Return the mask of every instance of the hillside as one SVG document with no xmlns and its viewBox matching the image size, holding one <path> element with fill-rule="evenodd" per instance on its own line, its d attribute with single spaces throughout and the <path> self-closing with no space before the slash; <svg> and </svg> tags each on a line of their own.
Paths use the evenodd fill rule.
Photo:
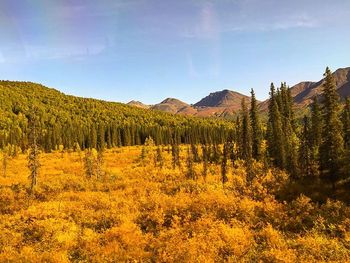
<svg viewBox="0 0 350 263">
<path fill-rule="evenodd" d="M 291 88 L 291 92 L 294 99 L 294 102 L 300 106 L 307 106 L 312 102 L 312 98 L 316 96 L 320 96 L 322 93 L 322 86 L 324 81 L 323 79 L 317 82 L 302 82 L 292 87 Z M 350 95 L 350 67 L 346 68 L 341 68 L 337 70 L 333 73 L 336 83 L 338 92 L 341 98 L 344 99 Z"/>
<path fill-rule="evenodd" d="M 212 93 L 211 93 L 207 96 L 198 102 L 193 105 L 196 107 L 228 107 L 238 109 L 241 107 L 241 103 L 243 98 L 245 99 L 248 104 L 250 101 L 250 97 L 244 95 L 237 92 L 232 91 L 225 89 L 225 90 Z"/>
<path fill-rule="evenodd" d="M 152 106 L 151 109 L 163 111 L 175 114 L 183 111 L 186 109 L 191 107 L 190 105 L 177 99 L 173 98 L 167 98 L 161 102 Z"/>
<path fill-rule="evenodd" d="M 304 81 L 299 83 L 291 87 L 290 90 L 292 96 L 295 104 L 295 108 L 302 108 L 306 107 L 311 104 L 314 97 L 318 97 L 322 96 L 322 86 L 324 82 L 324 78 L 316 82 Z M 332 74 L 336 82 L 337 90 L 339 94 L 341 99 L 343 100 L 350 95 L 350 67 L 346 68 L 341 68 L 337 70 Z M 259 104 L 259 109 L 262 111 L 266 111 L 268 108 L 268 104 L 269 100 L 267 99 Z"/>
<path fill-rule="evenodd" d="M 127 105 L 134 106 L 140 108 L 147 109 L 151 107 L 150 105 L 143 104 L 142 102 L 133 100 L 129 102 L 128 101 Z"/>
<path fill-rule="evenodd" d="M 226 90 L 215 92 L 210 94 L 193 105 L 191 105 L 174 98 L 168 98 L 159 103 L 152 106 L 151 109 L 156 110 L 167 112 L 174 114 L 187 115 L 201 117 L 208 117 L 212 116 L 219 117 L 224 117 L 232 115 L 236 113 L 240 108 L 242 99 L 245 98 L 247 104 L 250 102 L 250 97 L 246 96 L 234 91 Z M 140 107 L 140 105 L 132 102 L 133 105 Z"/>
<path fill-rule="evenodd" d="M 210 131 L 219 140 L 222 134 L 226 133 L 225 129 L 230 129 L 230 124 L 222 120 L 212 119 L 204 119 L 170 114 L 158 111 L 152 111 L 130 106 L 125 104 L 71 96 L 66 95 L 56 90 L 48 88 L 43 85 L 27 82 L 0 81 L 0 148 L 7 144 L 20 145 L 23 150 L 27 147 L 27 120 L 29 109 L 33 107 L 37 109 L 40 120 L 42 144 L 46 150 L 55 149 L 59 144 L 71 149 L 77 142 L 81 148 L 94 147 L 129 145 L 142 144 L 147 137 L 151 136 L 158 144 L 169 143 L 172 138 L 182 142 L 187 141 L 193 131 Z M 207 132 L 205 136 L 197 137 L 198 140 L 207 140 L 209 136 Z"/>
</svg>

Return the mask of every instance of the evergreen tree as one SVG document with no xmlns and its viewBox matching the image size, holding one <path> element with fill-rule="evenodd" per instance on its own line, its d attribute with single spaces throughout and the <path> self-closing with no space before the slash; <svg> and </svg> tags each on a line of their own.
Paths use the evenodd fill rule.
<svg viewBox="0 0 350 263">
<path fill-rule="evenodd" d="M 176 167 L 176 166 L 180 167 L 181 166 L 180 161 L 180 150 L 178 145 L 173 141 L 172 146 L 172 161 L 173 169 L 177 168 Z"/>
<path fill-rule="evenodd" d="M 240 136 L 241 134 L 240 143 L 240 154 L 241 158 L 247 162 L 252 158 L 252 141 L 250 124 L 249 115 L 245 101 L 243 97 L 241 104 L 242 111 L 241 114 L 241 121 L 242 119 L 241 127 L 241 131 Z"/>
<path fill-rule="evenodd" d="M 223 186 L 228 180 L 227 173 L 227 168 L 228 152 L 228 146 L 225 142 L 223 150 L 223 156 L 221 166 L 221 178 Z"/>
<path fill-rule="evenodd" d="M 30 191 L 32 192 L 34 188 L 37 183 L 37 179 L 39 172 L 40 167 L 39 154 L 40 154 L 39 149 L 39 117 L 39 113 L 37 108 L 33 107 L 30 112 L 28 116 L 29 141 L 29 147 L 28 163 L 28 167 L 30 171 L 29 180 L 30 178 Z"/>
<path fill-rule="evenodd" d="M 312 166 L 312 143 L 310 139 L 310 127 L 309 120 L 307 116 L 304 116 L 303 123 L 303 128 L 301 136 L 299 151 L 299 160 L 300 168 L 303 173 L 304 176 L 311 177 L 313 173 Z"/>
<path fill-rule="evenodd" d="M 9 152 L 8 147 L 5 147 L 2 152 L 2 173 L 3 177 L 6 177 L 7 172 L 7 168 L 8 162 Z"/>
<path fill-rule="evenodd" d="M 345 154 L 344 161 L 344 174 L 346 177 L 350 177 L 350 98 L 347 98 L 346 101 L 343 111 L 342 116 L 343 129 L 344 137 Z"/>
<path fill-rule="evenodd" d="M 187 179 L 194 179 L 196 178 L 194 169 L 193 164 L 193 156 L 189 148 L 187 150 L 187 161 L 186 159 L 187 166 L 187 170 L 186 175 Z"/>
<path fill-rule="evenodd" d="M 191 143 L 191 152 L 193 156 L 193 161 L 197 163 L 200 162 L 200 158 L 199 157 L 197 145 L 196 145 L 193 143 Z"/>
<path fill-rule="evenodd" d="M 260 121 L 258 113 L 257 105 L 257 101 L 256 99 L 254 90 L 252 88 L 251 93 L 251 102 L 250 113 L 250 117 L 252 132 L 252 157 L 257 160 L 260 160 L 261 154 L 261 148 L 262 134 Z"/>
<path fill-rule="evenodd" d="M 159 146 L 158 145 L 156 152 L 156 162 L 160 168 L 163 168 L 164 164 L 164 159 L 162 153 L 162 152 Z"/>
<path fill-rule="evenodd" d="M 287 87 L 286 83 L 282 83 L 281 86 L 280 91 L 281 103 L 280 108 L 282 124 L 283 136 L 283 144 L 286 160 L 286 168 L 291 175 L 295 177 L 299 174 L 298 163 L 298 146 L 299 142 L 295 130 L 295 124 L 293 106 L 293 102 L 292 97 L 290 93 L 290 89 Z"/>
<path fill-rule="evenodd" d="M 286 167 L 286 159 L 285 150 L 283 146 L 283 134 L 281 116 L 279 108 L 278 97 L 275 91 L 274 83 L 271 83 L 270 91 L 269 110 L 268 115 L 267 136 L 268 152 L 273 164 L 282 169 Z"/>
<path fill-rule="evenodd" d="M 313 159 L 317 159 L 319 155 L 319 148 L 321 144 L 322 136 L 322 118 L 321 109 L 317 99 L 317 97 L 315 97 L 311 106 L 311 127 L 312 141 L 313 155 Z"/>
<path fill-rule="evenodd" d="M 335 184 L 340 177 L 342 168 L 342 159 L 344 151 L 344 143 L 342 135 L 342 125 L 339 118 L 339 97 L 336 90 L 336 84 L 333 76 L 331 70 L 327 67 L 325 74 L 324 73 L 325 78 L 323 86 L 323 93 L 324 97 L 323 104 L 323 117 L 324 123 L 322 135 L 323 139 L 320 148 L 320 163 L 322 175 L 331 182 L 334 191 L 335 189 Z"/>
<path fill-rule="evenodd" d="M 209 152 L 211 153 L 210 158 L 210 162 L 212 163 L 219 164 L 221 154 L 220 151 L 219 146 L 215 143 L 210 147 L 209 145 L 209 148 L 211 148 Z"/>
<path fill-rule="evenodd" d="M 85 152 L 84 162 L 85 174 L 88 179 L 92 178 L 95 172 L 94 165 L 94 158 L 92 150 L 89 147 Z"/>
<path fill-rule="evenodd" d="M 202 144 L 202 153 L 203 169 L 202 174 L 204 178 L 205 179 L 207 175 L 208 167 L 208 158 L 209 160 L 208 146 L 206 144 Z"/>
<path fill-rule="evenodd" d="M 346 149 L 349 149 L 350 147 L 350 98 L 347 98 L 345 104 L 342 114 L 343 131 L 344 135 L 344 145 Z"/>
<path fill-rule="evenodd" d="M 103 147 L 99 149 L 97 153 L 96 166 L 96 177 L 99 178 L 102 176 L 103 176 L 103 172 L 104 156 L 104 147 Z"/>
</svg>

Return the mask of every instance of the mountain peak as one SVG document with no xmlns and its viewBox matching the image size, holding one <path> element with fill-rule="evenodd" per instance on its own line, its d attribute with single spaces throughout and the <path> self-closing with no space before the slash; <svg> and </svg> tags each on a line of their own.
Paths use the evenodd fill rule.
<svg viewBox="0 0 350 263">
<path fill-rule="evenodd" d="M 146 109 L 150 108 L 150 106 L 142 103 L 142 102 L 134 100 L 131 101 L 126 104 L 132 106 Z"/>
<path fill-rule="evenodd" d="M 181 100 L 174 98 L 168 97 L 170 98 L 167 98 L 160 103 L 165 103 L 178 104 L 182 104 L 189 105 L 187 104 L 186 103 L 181 101 Z"/>
<path fill-rule="evenodd" d="M 313 97 L 322 95 L 322 87 L 324 82 L 324 78 L 319 81 L 317 82 L 311 82 L 309 81 L 305 82 L 301 82 L 294 86 L 290 88 L 295 103 L 302 106 L 305 105 L 309 105 L 312 101 Z M 333 74 L 336 84 L 338 93 L 343 99 L 350 96 L 350 67 L 345 68 L 340 68 L 336 70 Z"/>
<path fill-rule="evenodd" d="M 196 107 L 228 107 L 239 108 L 241 103 L 242 99 L 245 98 L 247 102 L 250 101 L 250 97 L 231 90 L 225 89 L 224 90 L 216 92 L 211 93 L 207 96 L 195 104 L 193 105 Z"/>
<path fill-rule="evenodd" d="M 173 98 L 166 98 L 166 99 L 159 103 L 151 107 L 152 109 L 164 111 L 172 113 L 178 113 L 184 109 L 187 108 L 191 107 L 190 105 L 180 100 Z"/>
</svg>

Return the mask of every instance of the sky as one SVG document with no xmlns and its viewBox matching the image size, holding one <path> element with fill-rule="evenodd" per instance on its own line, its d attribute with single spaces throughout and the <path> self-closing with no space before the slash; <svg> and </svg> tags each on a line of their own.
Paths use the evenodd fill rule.
<svg viewBox="0 0 350 263">
<path fill-rule="evenodd" d="M 283 81 L 292 86 L 303 80 L 319 81 L 327 65 L 333 70 L 350 66 L 350 0 L 342 0 L 179 0 L 0 0 L 0 79 L 37 82 L 69 94 L 85 97 L 92 97 L 112 101 L 127 102 L 134 99 L 150 104 L 157 103 L 168 97 L 174 97 L 189 103 L 195 103 L 209 93 L 225 89 L 231 89 L 248 95 L 253 87 L 259 100 L 268 98 L 269 86 L 271 82 L 278 84 Z"/>
</svg>

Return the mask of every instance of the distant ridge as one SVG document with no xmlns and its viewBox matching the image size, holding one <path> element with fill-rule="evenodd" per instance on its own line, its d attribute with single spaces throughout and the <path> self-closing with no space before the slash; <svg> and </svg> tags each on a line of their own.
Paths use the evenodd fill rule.
<svg viewBox="0 0 350 263">
<path fill-rule="evenodd" d="M 245 99 L 247 103 L 250 101 L 250 97 L 239 93 L 237 92 L 225 89 L 225 90 L 220 91 L 212 93 L 211 93 L 207 96 L 195 104 L 193 105 L 196 107 L 231 107 L 237 109 L 239 109 L 243 98 Z"/>
<path fill-rule="evenodd" d="M 163 111 L 175 114 L 179 113 L 187 108 L 191 108 L 192 107 L 188 104 L 184 102 L 174 98 L 167 98 L 161 102 L 152 106 L 150 109 Z"/>
<path fill-rule="evenodd" d="M 300 106 L 306 106 L 310 104 L 315 96 L 322 96 L 322 86 L 324 82 L 324 78 L 317 82 L 302 82 L 290 88 L 292 95 L 294 99 L 294 102 Z M 336 70 L 333 74 L 337 86 L 337 90 L 342 100 L 346 98 L 346 97 L 350 96 L 350 67 L 345 68 L 341 68 Z"/>
<path fill-rule="evenodd" d="M 291 87 L 290 91 L 294 101 L 296 108 L 301 108 L 309 106 L 312 102 L 313 98 L 318 97 L 322 97 L 322 92 L 323 94 L 322 88 L 324 81 L 323 77 L 322 79 L 316 82 L 308 81 L 304 81 L 297 84 Z M 339 95 L 342 100 L 350 96 L 350 67 L 345 68 L 340 68 L 335 71 L 332 75 L 333 75 L 336 83 L 337 89 Z M 266 111 L 268 108 L 268 104 L 269 100 L 267 99 L 259 104 L 259 109 L 262 111 Z"/>
<path fill-rule="evenodd" d="M 127 104 L 131 106 L 134 106 L 140 108 L 147 109 L 151 107 L 150 105 L 143 104 L 142 102 L 133 100 L 127 103 Z"/>
<path fill-rule="evenodd" d="M 226 89 L 225 90 L 210 93 L 209 95 L 203 98 L 196 103 L 191 105 L 175 98 L 168 98 L 159 103 L 152 106 L 149 106 L 137 101 L 132 101 L 127 104 L 142 108 L 150 108 L 154 110 L 158 110 L 176 114 L 190 115 L 204 117 L 214 116 L 221 117 L 231 116 L 238 112 L 241 108 L 242 99 L 244 98 L 249 107 L 249 105 L 251 98 L 238 92 Z M 322 79 L 317 82 L 305 81 L 299 83 L 290 88 L 291 94 L 293 98 L 296 108 L 306 107 L 311 103 L 313 98 L 322 96 L 322 87 L 324 80 Z M 350 67 L 345 68 L 338 68 L 333 74 L 337 87 L 338 92 L 342 100 L 350 96 Z M 258 102 L 258 106 L 261 111 L 267 111 L 269 99 L 262 102 Z"/>
</svg>

